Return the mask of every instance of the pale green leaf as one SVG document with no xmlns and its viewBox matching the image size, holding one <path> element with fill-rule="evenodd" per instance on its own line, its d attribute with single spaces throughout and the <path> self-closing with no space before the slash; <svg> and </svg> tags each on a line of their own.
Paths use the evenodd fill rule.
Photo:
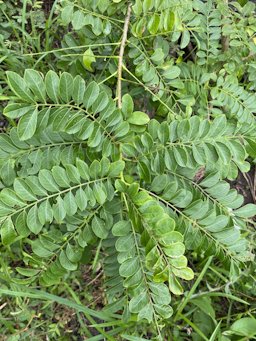
<svg viewBox="0 0 256 341">
<path fill-rule="evenodd" d="M 74 30 L 80 30 L 85 24 L 85 18 L 83 12 L 79 10 L 78 10 L 74 12 L 72 20 L 72 23 Z"/>
<path fill-rule="evenodd" d="M 255 319 L 251 317 L 243 317 L 245 318 L 241 318 L 236 321 L 231 325 L 230 330 L 234 333 L 238 335 L 246 336 L 248 338 L 252 337 L 256 335 L 256 319 Z"/>
<path fill-rule="evenodd" d="M 36 196 L 33 193 L 31 189 L 26 183 L 24 179 L 20 179 L 16 178 L 14 181 L 14 190 L 18 196 L 19 196 L 23 199 L 27 201 L 33 201 L 37 200 Z"/>
<path fill-rule="evenodd" d="M 28 212 L 27 217 L 27 225 L 31 232 L 35 234 L 38 234 L 41 230 L 43 226 L 43 225 L 40 221 L 38 215 L 38 210 L 37 205 L 33 205 Z"/>
<path fill-rule="evenodd" d="M 56 201 L 56 205 L 55 203 L 52 208 L 53 208 L 53 215 L 57 223 L 62 223 L 66 215 L 66 211 L 65 211 L 63 199 L 59 196 L 58 196 Z"/>
<path fill-rule="evenodd" d="M 0 194 L 0 198 L 2 202 L 9 206 L 13 207 L 15 206 L 22 207 L 26 205 L 26 204 L 13 190 L 8 188 L 4 188 L 1 192 Z"/>
<path fill-rule="evenodd" d="M 256 205 L 254 204 L 248 204 L 236 210 L 234 210 L 234 214 L 238 216 L 239 217 L 245 218 L 249 218 L 255 216 L 256 214 Z"/>
<path fill-rule="evenodd" d="M 65 196 L 64 199 L 64 206 L 66 213 L 68 216 L 72 216 L 76 213 L 77 209 L 77 207 L 74 195 L 73 194 L 70 190 Z"/>
<path fill-rule="evenodd" d="M 73 85 L 73 92 L 72 96 L 76 104 L 78 105 L 82 103 L 83 103 L 83 101 L 85 90 L 85 82 L 81 76 L 79 75 L 78 75 L 74 78 Z"/>
<path fill-rule="evenodd" d="M 37 123 L 38 114 L 38 110 L 36 108 L 32 113 L 28 113 L 22 116 L 19 121 L 17 129 L 18 135 L 21 141 L 24 141 L 29 139 L 35 134 Z"/>
<path fill-rule="evenodd" d="M 40 205 L 38 209 L 38 218 L 41 224 L 44 225 L 48 222 L 51 223 L 53 219 L 53 213 L 52 208 L 50 204 L 49 200 L 44 200 Z"/>
<path fill-rule="evenodd" d="M 52 192 L 54 193 L 59 191 L 59 188 L 54 179 L 52 174 L 49 170 L 43 169 L 41 169 L 39 173 L 38 178 L 40 183 L 47 191 Z"/>
<path fill-rule="evenodd" d="M 13 243 L 17 236 L 13 223 L 10 217 L 8 217 L 4 222 L 1 227 L 0 231 L 2 243 L 4 245 L 9 245 Z"/>
<path fill-rule="evenodd" d="M 79 188 L 76 192 L 75 196 L 75 200 L 78 207 L 81 211 L 84 211 L 87 206 L 87 202 L 88 200 L 86 195 L 82 188 Z"/>
<path fill-rule="evenodd" d="M 99 217 L 95 216 L 92 221 L 92 229 L 95 235 L 100 238 L 103 239 L 107 238 L 109 232 L 107 227 L 104 221 L 105 220 L 100 219 Z"/>
<path fill-rule="evenodd" d="M 60 79 L 59 87 L 59 92 L 61 99 L 65 102 L 63 103 L 68 103 L 71 99 L 71 98 L 73 91 L 73 78 L 69 73 L 65 72 L 61 74 Z"/>
<path fill-rule="evenodd" d="M 148 304 L 149 300 L 146 291 L 144 291 L 139 294 L 133 297 L 129 303 L 129 308 L 130 312 L 134 313 L 138 313 Z"/>
<path fill-rule="evenodd" d="M 100 90 L 98 84 L 94 81 L 92 81 L 87 87 L 85 91 L 84 96 L 83 102 L 85 106 L 87 109 L 91 107 L 92 105 L 96 100 L 99 94 Z"/>
<path fill-rule="evenodd" d="M 187 47 L 190 41 L 190 34 L 188 30 L 184 30 L 182 34 L 180 46 L 181 49 L 183 49 Z"/>
<path fill-rule="evenodd" d="M 65 251 L 63 249 L 60 254 L 59 259 L 61 266 L 65 269 L 69 271 L 73 271 L 77 269 L 77 264 L 70 261 L 67 256 Z"/>
<path fill-rule="evenodd" d="M 129 277 L 136 273 L 139 269 L 139 261 L 137 257 L 132 258 L 126 260 L 126 261 L 122 263 L 119 269 L 119 272 L 122 277 Z"/>
<path fill-rule="evenodd" d="M 147 124 L 150 120 L 149 116 L 145 113 L 140 111 L 134 111 L 128 118 L 128 122 L 132 124 L 140 126 L 143 125 Z"/>
<path fill-rule="evenodd" d="M 126 236 L 129 232 L 131 228 L 131 223 L 128 221 L 122 220 L 118 222 L 112 227 L 112 232 L 114 236 Z"/>
<path fill-rule="evenodd" d="M 7 71 L 7 76 L 8 82 L 12 90 L 18 97 L 24 101 L 29 102 L 34 102 L 34 98 L 31 92 L 28 87 L 27 83 L 25 81 L 21 76 L 16 73 L 12 71 Z"/>
<path fill-rule="evenodd" d="M 134 108 L 133 100 L 131 96 L 129 94 L 125 94 L 122 98 L 122 112 L 123 112 L 125 117 L 128 118 L 130 117 L 133 112 Z"/>
<path fill-rule="evenodd" d="M 177 78 L 180 74 L 181 71 L 179 67 L 177 66 L 171 66 L 165 70 L 163 74 L 165 78 L 168 78 L 166 79 L 171 80 Z"/>
<path fill-rule="evenodd" d="M 83 57 L 83 64 L 86 69 L 87 70 L 91 72 L 95 71 L 94 70 L 92 66 L 92 63 L 96 62 L 96 60 L 93 52 L 91 48 L 89 48 L 84 52 Z"/>
<path fill-rule="evenodd" d="M 26 69 L 24 74 L 24 78 L 27 84 L 33 93 L 39 101 L 44 103 L 46 100 L 46 92 L 45 85 L 43 79 L 41 75 L 38 71 L 31 69 Z"/>
<path fill-rule="evenodd" d="M 49 97 L 54 103 L 58 103 L 59 95 L 59 88 L 60 80 L 58 76 L 54 71 L 50 70 L 49 70 L 46 75 L 45 78 L 46 91 Z"/>
</svg>

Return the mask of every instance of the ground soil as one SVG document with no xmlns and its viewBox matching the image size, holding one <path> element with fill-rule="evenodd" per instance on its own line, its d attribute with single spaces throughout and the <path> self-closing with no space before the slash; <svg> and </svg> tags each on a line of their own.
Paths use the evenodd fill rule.
<svg viewBox="0 0 256 341">
<path fill-rule="evenodd" d="M 44 0 L 43 3 L 42 7 L 45 12 L 46 15 L 48 15 L 51 9 L 54 2 L 54 0 Z"/>
<path fill-rule="evenodd" d="M 243 195 L 244 199 L 244 204 L 251 203 L 256 203 L 256 166 L 254 165 L 248 173 L 241 173 L 240 171 L 236 180 L 230 183 L 232 188 L 236 189 L 239 193 Z"/>
</svg>

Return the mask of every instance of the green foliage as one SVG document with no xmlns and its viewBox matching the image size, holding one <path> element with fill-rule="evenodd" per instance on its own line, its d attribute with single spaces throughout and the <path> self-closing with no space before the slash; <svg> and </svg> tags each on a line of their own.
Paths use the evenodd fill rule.
<svg viewBox="0 0 256 341">
<path fill-rule="evenodd" d="M 230 288 L 245 274 L 253 280 L 253 218 L 256 214 L 256 205 L 244 202 L 244 197 L 230 184 L 239 174 L 248 172 L 256 157 L 255 100 L 255 65 L 249 60 L 255 52 L 253 33 L 256 21 L 248 14 L 255 9 L 251 1 L 243 7 L 235 2 L 231 4 L 217 0 L 186 0 L 182 1 L 152 0 L 137 0 L 132 2 L 131 17 L 126 19 L 127 5 L 124 1 L 55 1 L 56 20 L 65 34 L 59 42 L 60 47 L 49 51 L 51 39 L 46 26 L 45 38 L 46 52 L 40 52 L 35 68 L 31 61 L 37 52 L 31 53 L 25 69 L 17 72 L 17 62 L 4 73 L 7 101 L 2 114 L 14 125 L 0 135 L 0 230 L 2 250 L 18 261 L 11 272 L 4 272 L 15 293 L 25 285 L 33 287 L 38 285 L 49 290 L 69 281 L 84 263 L 92 263 L 92 275 L 99 266 L 104 274 L 104 307 L 101 317 L 108 327 L 118 325 L 106 338 L 112 340 L 121 337 L 126 340 L 142 340 L 146 337 L 155 340 L 169 339 L 169 329 L 177 341 L 187 339 L 176 320 L 182 320 L 193 328 L 192 340 L 229 340 L 230 335 L 254 337 L 255 320 L 251 317 L 244 317 L 222 331 L 213 303 L 214 295 L 194 294 L 206 271 L 213 271 L 208 280 L 213 287 L 215 274 L 225 282 L 224 298 L 248 304 L 234 295 Z M 118 55 L 123 35 L 123 27 L 129 18 L 125 56 Z M 105 337 L 101 325 L 97 330 Z M 121 59 L 122 74 L 117 66 Z M 116 83 L 121 81 L 121 94 Z M 48 64 L 40 61 L 48 56 Z M 122 321 L 113 322 L 114 317 Z"/>
</svg>

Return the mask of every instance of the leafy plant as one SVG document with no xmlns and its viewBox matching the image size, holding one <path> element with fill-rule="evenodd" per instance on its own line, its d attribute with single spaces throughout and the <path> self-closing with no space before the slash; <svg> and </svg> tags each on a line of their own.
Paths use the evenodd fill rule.
<svg viewBox="0 0 256 341">
<path fill-rule="evenodd" d="M 238 65 L 254 50 L 251 27 L 255 24 L 255 19 L 245 19 L 254 8 L 251 2 L 242 7 L 236 3 L 229 6 L 228 2 L 191 0 L 179 1 L 139 0 L 127 5 L 124 1 L 96 1 L 61 1 L 59 23 L 65 27 L 73 27 L 64 37 L 61 48 L 51 51 L 58 60 L 55 70 L 51 69 L 44 73 L 28 67 L 21 75 L 13 69 L 5 72 L 11 100 L 4 108 L 4 114 L 13 125 L 7 132 L 0 135 L 0 174 L 1 182 L 0 201 L 1 243 L 19 262 L 11 274 L 6 271 L 4 280 L 23 290 L 22 285 L 58 286 L 84 263 L 93 261 L 93 269 L 99 263 L 103 270 L 106 302 L 101 318 L 106 320 L 122 315 L 123 329 L 113 333 L 128 340 L 142 340 L 142 336 L 162 340 L 165 336 L 165 327 L 181 318 L 197 332 L 196 340 L 220 337 L 220 325 L 216 320 L 210 297 L 198 298 L 193 295 L 213 259 L 221 266 L 225 275 L 229 274 L 232 284 L 239 280 L 250 267 L 254 256 L 251 227 L 256 210 L 254 203 L 244 204 L 244 197 L 229 184 L 239 173 L 250 171 L 250 157 L 255 158 L 255 95 L 243 76 L 247 72 L 253 85 L 253 64 L 249 63 L 241 72 Z M 182 313 L 188 301 L 196 309 L 193 323 Z M 189 287 L 196 274 L 204 268 L 185 298 L 177 308 L 180 297 Z M 224 335 L 237 334 L 237 320 Z M 150 331 L 141 330 L 140 322 L 151 325 Z M 207 328 L 199 329 L 196 325 L 207 324 Z M 249 36 L 252 41 L 244 46 Z M 236 48 L 243 45 L 237 55 Z M 239 33 L 245 26 L 245 33 Z M 250 329 L 250 336 L 256 335 Z"/>
</svg>

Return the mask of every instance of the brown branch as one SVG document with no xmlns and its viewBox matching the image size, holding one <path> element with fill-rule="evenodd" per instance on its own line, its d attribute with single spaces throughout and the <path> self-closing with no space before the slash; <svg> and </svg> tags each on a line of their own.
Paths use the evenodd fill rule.
<svg viewBox="0 0 256 341">
<path fill-rule="evenodd" d="M 116 93 L 118 102 L 118 108 L 121 108 L 122 104 L 122 92 L 121 85 L 122 87 L 121 80 L 122 76 L 123 60 L 124 51 L 127 39 L 127 36 L 130 19 L 131 11 L 131 3 L 128 4 L 127 12 L 124 25 L 122 39 L 120 47 L 119 56 L 118 66 L 117 75 L 118 76 L 117 83 L 117 89 Z"/>
<path fill-rule="evenodd" d="M 242 58 L 243 61 L 246 61 L 254 57 L 255 57 L 256 53 L 255 53 L 251 51 L 250 51 L 248 56 Z"/>
<path fill-rule="evenodd" d="M 222 31 L 221 41 L 222 49 L 223 53 L 224 52 L 228 51 L 229 47 L 229 38 L 228 36 L 224 36 Z M 226 15 L 222 15 L 222 19 L 225 23 L 225 21 L 227 18 L 227 16 Z M 227 9 L 229 4 L 228 0 L 225 0 L 223 1 L 226 6 L 227 4 Z M 223 31 L 223 26 L 222 29 Z"/>
<path fill-rule="evenodd" d="M 187 57 L 189 57 L 191 54 L 191 57 L 194 63 L 196 61 L 196 57 L 195 50 L 197 48 L 193 47 L 193 46 L 191 42 L 189 42 L 188 47 L 189 53 Z"/>
<path fill-rule="evenodd" d="M 225 36 L 222 36 L 222 41 L 221 39 L 222 43 L 222 51 L 224 52 L 228 51 L 229 47 L 229 37 Z"/>
</svg>

